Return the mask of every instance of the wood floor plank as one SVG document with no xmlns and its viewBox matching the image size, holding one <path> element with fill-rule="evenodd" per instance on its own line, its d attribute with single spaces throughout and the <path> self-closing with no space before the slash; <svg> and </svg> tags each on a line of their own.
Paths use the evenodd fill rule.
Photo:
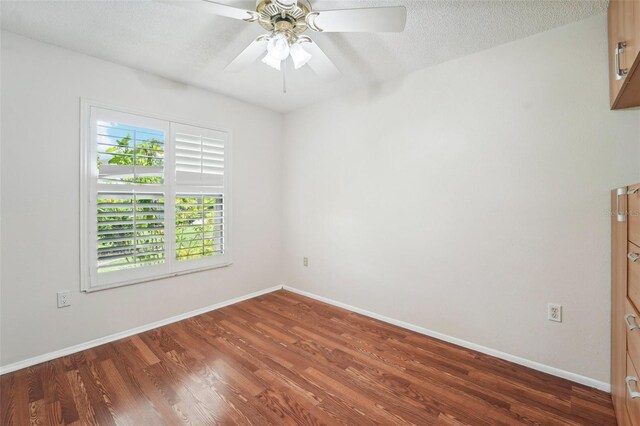
<svg viewBox="0 0 640 426">
<path fill-rule="evenodd" d="M 16 375 L 5 375 L 0 377 L 0 424 L 12 424 L 16 422 L 16 411 L 17 407 L 16 394 L 16 383 L 17 379 Z"/>
<path fill-rule="evenodd" d="M 82 383 L 84 387 L 97 423 L 101 424 L 110 425 L 115 424 L 115 419 L 112 415 L 112 411 L 110 405 L 110 400 L 102 384 L 101 379 L 95 367 L 97 361 L 92 361 L 80 366 L 79 371 L 79 379 Z M 76 392 L 76 397 L 81 397 Z"/>
<path fill-rule="evenodd" d="M 28 392 L 27 369 L 25 369 L 14 372 L 15 382 L 15 387 L 12 388 L 15 396 L 15 412 L 14 423 L 20 425 L 29 424 L 30 414 L 29 407 Z M 0 399 L 2 399 L 2 394 L 0 394 Z"/>
<path fill-rule="evenodd" d="M 521 425 L 547 424 L 570 425 L 616 425 L 609 394 L 414 332 L 296 294 L 281 290 L 94 348 L 0 376 L 0 424 L 5 425 L 214 425 Z"/>
<path fill-rule="evenodd" d="M 75 423 L 80 423 L 81 418 L 83 424 L 91 425 L 95 425 L 98 423 L 96 419 L 94 408 L 88 396 L 82 379 L 78 370 L 70 370 L 65 373 L 71 388 L 71 393 L 78 415 L 78 421 Z"/>
</svg>

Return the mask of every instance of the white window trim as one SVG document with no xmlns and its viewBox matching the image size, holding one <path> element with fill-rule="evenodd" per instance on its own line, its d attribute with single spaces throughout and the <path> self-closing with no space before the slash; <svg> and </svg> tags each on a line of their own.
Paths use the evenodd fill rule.
<svg viewBox="0 0 640 426">
<path fill-rule="evenodd" d="M 81 97 L 80 102 L 80 274 L 81 292 L 91 292 L 141 283 L 228 266 L 232 265 L 232 234 L 233 230 L 232 217 L 232 156 L 233 136 L 231 130 L 223 127 L 199 123 L 159 114 L 155 114 L 118 106 Z M 132 114 L 154 120 L 166 121 L 165 150 L 165 178 L 170 176 L 171 171 L 175 170 L 174 158 L 173 123 L 203 128 L 227 133 L 225 149 L 225 183 L 224 187 L 225 199 L 225 253 L 210 259 L 203 258 L 178 262 L 174 258 L 174 235 L 165 235 L 168 256 L 166 256 L 164 268 L 155 268 L 161 270 L 157 275 L 131 278 L 105 285 L 97 285 L 92 275 L 95 253 L 91 252 L 94 246 L 91 242 L 94 224 L 90 219 L 94 206 L 90 195 L 95 193 L 95 187 L 97 175 L 91 116 L 91 111 L 94 107 L 113 111 L 117 113 Z M 176 187 L 173 176 L 166 180 L 169 193 L 165 195 L 165 215 L 173 218 L 175 199 Z"/>
</svg>

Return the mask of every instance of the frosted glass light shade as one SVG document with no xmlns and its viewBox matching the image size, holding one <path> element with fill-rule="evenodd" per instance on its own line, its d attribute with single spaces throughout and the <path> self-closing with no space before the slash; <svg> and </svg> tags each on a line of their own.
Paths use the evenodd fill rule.
<svg viewBox="0 0 640 426">
<path fill-rule="evenodd" d="M 289 42 L 287 38 L 282 34 L 277 34 L 270 39 L 267 46 L 267 49 L 270 55 L 274 58 L 281 61 L 286 59 L 289 55 L 290 51 Z"/>
<path fill-rule="evenodd" d="M 281 60 L 275 58 L 270 54 L 272 53 L 267 53 L 263 59 L 262 58 L 262 62 L 271 67 L 279 71 L 280 71 L 281 67 Z"/>
<path fill-rule="evenodd" d="M 305 50 L 301 45 L 296 43 L 290 49 L 290 54 L 294 64 L 295 69 L 299 69 L 303 66 L 311 59 L 312 55 Z"/>
</svg>

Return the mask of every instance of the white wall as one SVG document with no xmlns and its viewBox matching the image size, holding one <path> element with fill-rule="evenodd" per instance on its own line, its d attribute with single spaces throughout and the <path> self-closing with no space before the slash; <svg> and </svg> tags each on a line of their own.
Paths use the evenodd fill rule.
<svg viewBox="0 0 640 426">
<path fill-rule="evenodd" d="M 261 108 L 8 33 L 2 33 L 1 177 L 2 211 L 0 331 L 0 365 L 5 365 L 282 283 L 482 345 L 607 382 L 609 363 L 609 188 L 640 180 L 640 111 L 608 111 L 605 17 L 601 16 L 430 68 L 382 85 L 310 107 L 284 117 Z M 232 267 L 89 294 L 79 293 L 79 96 L 142 110 L 233 129 L 234 263 Z M 563 324 L 546 321 L 546 302 L 559 302 L 565 307 Z M 71 308 L 57 309 L 54 295 L 59 289 L 73 289 Z M 45 220 L 45 212 L 56 211 L 55 221 Z M 302 268 L 302 256 L 309 256 L 310 267 Z M 284 130 L 285 147 L 279 145 Z"/>
<path fill-rule="evenodd" d="M 145 324 L 269 287 L 280 282 L 280 236 L 281 204 L 280 187 L 282 116 L 264 109 L 103 61 L 7 33 L 2 33 L 2 164 L 2 240 L 1 361 L 4 365 Z M 234 263 L 231 267 L 89 294 L 79 293 L 79 96 L 134 109 L 231 129 L 233 133 L 233 183 Z M 56 290 L 72 289 L 72 307 L 60 309 L 56 308 Z"/>
<path fill-rule="evenodd" d="M 283 267 L 285 283 L 319 295 L 481 345 L 608 383 L 610 326 L 609 189 L 640 180 L 639 111 L 608 111 L 606 17 L 597 17 L 420 71 L 383 85 L 309 107 L 286 116 L 283 183 Z M 564 305 L 564 323 L 554 323 L 546 320 L 547 301 Z M 302 267 L 302 256 L 309 256 L 310 267 Z"/>
</svg>

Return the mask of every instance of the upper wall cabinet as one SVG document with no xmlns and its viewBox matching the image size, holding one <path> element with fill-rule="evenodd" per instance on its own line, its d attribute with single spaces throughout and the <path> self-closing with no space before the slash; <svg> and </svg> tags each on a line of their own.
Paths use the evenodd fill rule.
<svg viewBox="0 0 640 426">
<path fill-rule="evenodd" d="M 611 109 L 619 109 L 640 106 L 640 71 L 638 66 L 640 62 L 640 0 L 611 0 L 609 5 L 608 16 L 609 57 L 610 69 L 610 101 Z"/>
</svg>

